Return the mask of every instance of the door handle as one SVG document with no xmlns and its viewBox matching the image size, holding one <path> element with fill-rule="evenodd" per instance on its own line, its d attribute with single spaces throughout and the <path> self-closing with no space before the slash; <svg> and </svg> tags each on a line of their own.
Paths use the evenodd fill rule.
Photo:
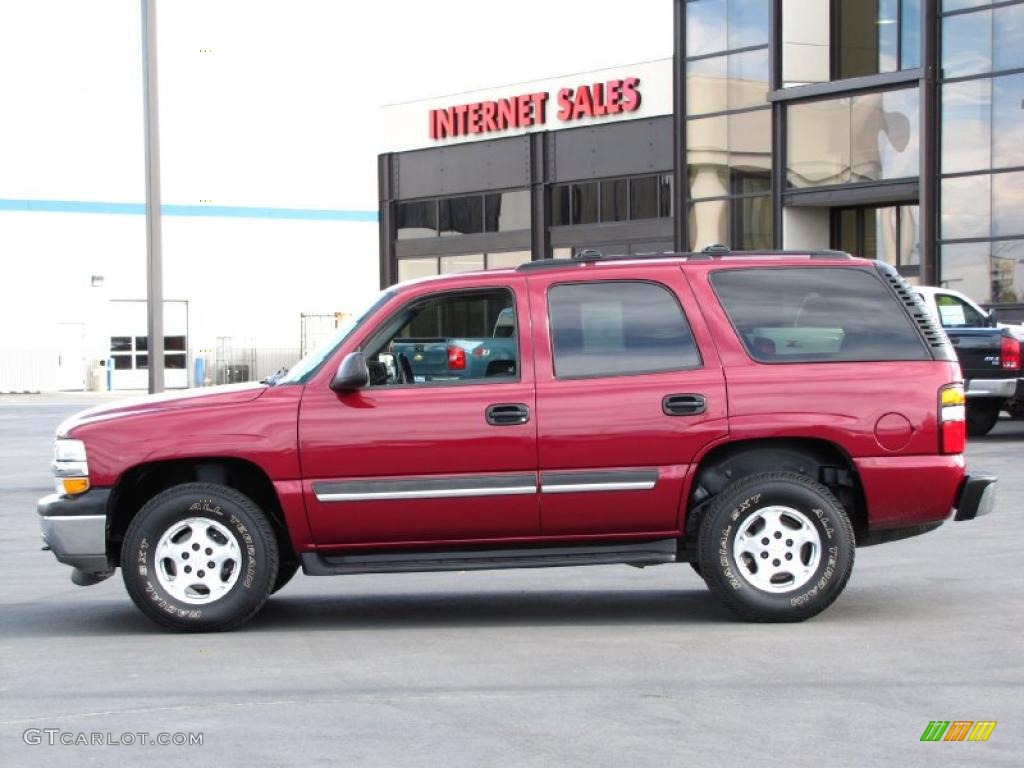
<svg viewBox="0 0 1024 768">
<path fill-rule="evenodd" d="M 530 417 L 530 411 L 528 406 L 524 404 L 514 403 L 508 403 L 504 404 L 497 404 L 491 405 L 486 408 L 485 414 L 488 424 L 495 426 L 515 425 L 527 423 Z"/>
<path fill-rule="evenodd" d="M 703 414 L 706 410 L 706 400 L 704 396 L 699 394 L 675 394 L 664 396 L 662 403 L 662 407 L 665 414 L 670 416 L 693 415 Z"/>
</svg>

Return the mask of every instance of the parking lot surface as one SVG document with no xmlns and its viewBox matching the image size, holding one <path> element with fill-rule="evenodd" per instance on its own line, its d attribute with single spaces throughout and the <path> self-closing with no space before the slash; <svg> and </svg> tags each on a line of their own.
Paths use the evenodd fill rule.
<svg viewBox="0 0 1024 768">
<path fill-rule="evenodd" d="M 142 764 L 428 766 L 678 765 L 1019 766 L 1024 752 L 1024 517 L 1024 422 L 1002 422 L 989 437 L 970 441 L 968 463 L 1000 475 L 996 513 L 969 523 L 950 523 L 925 537 L 859 550 L 851 582 L 836 604 L 814 620 L 794 625 L 755 625 L 736 622 L 685 564 L 638 570 L 624 566 L 508 571 L 317 578 L 298 576 L 241 632 L 185 636 L 161 630 L 140 614 L 126 595 L 119 575 L 97 586 L 81 589 L 41 546 L 34 502 L 51 488 L 49 465 L 53 429 L 62 418 L 84 406 L 72 398 L 0 397 L 0 766 Z M 930 720 L 998 720 L 987 743 L 923 743 L 918 740 Z M 68 746 L 24 743 L 28 729 L 107 735 L 148 732 L 142 743 Z M 203 745 L 148 745 L 159 733 L 202 733 Z"/>
</svg>

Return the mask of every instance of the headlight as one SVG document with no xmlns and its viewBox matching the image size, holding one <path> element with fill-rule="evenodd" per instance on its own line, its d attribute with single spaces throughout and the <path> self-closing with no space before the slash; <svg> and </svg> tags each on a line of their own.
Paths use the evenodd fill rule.
<svg viewBox="0 0 1024 768">
<path fill-rule="evenodd" d="M 66 495 L 74 495 L 83 493 L 89 489 L 88 468 L 85 444 L 81 440 L 67 439 L 56 439 L 54 447 L 54 459 L 52 465 L 52 471 L 56 481 L 56 493 Z"/>
</svg>

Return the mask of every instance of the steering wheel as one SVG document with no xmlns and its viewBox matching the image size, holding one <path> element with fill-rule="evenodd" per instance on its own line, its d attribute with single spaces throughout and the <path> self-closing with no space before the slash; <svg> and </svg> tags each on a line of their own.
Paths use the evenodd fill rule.
<svg viewBox="0 0 1024 768">
<path fill-rule="evenodd" d="M 411 384 L 415 382 L 413 371 L 408 357 L 405 353 L 399 352 L 396 356 L 397 363 L 396 368 L 398 375 L 400 384 Z"/>
</svg>

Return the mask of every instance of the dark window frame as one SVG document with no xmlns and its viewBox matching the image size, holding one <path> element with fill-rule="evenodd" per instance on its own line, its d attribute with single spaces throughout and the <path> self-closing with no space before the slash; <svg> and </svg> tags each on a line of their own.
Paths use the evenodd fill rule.
<svg viewBox="0 0 1024 768">
<path fill-rule="evenodd" d="M 679 298 L 671 287 L 659 281 L 644 279 L 602 279 L 598 280 L 569 280 L 550 283 L 545 290 L 545 295 L 552 377 L 557 381 L 574 381 L 655 375 L 704 369 L 705 364 L 693 327 Z M 694 365 L 629 372 L 599 373 L 571 376 L 559 375 L 557 371 L 557 355 L 554 336 L 554 324 L 552 320 L 551 293 L 554 288 L 570 286 L 617 285 L 636 284 L 649 285 L 667 292 L 674 302 L 679 311 L 683 324 L 690 336 L 697 363 Z"/>
</svg>

